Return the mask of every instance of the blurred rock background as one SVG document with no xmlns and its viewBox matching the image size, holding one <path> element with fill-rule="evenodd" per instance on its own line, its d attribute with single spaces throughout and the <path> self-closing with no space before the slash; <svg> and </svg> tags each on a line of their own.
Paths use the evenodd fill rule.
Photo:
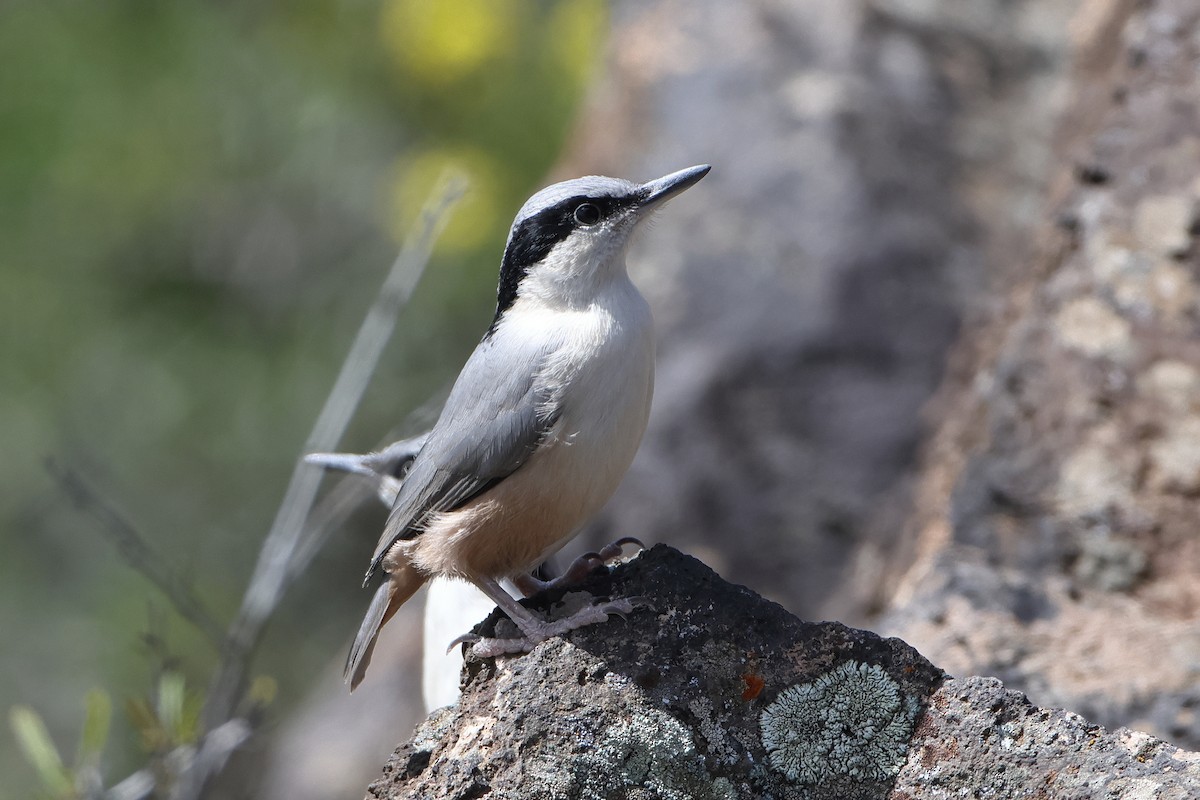
<svg viewBox="0 0 1200 800">
<path fill-rule="evenodd" d="M 388 1 L 239 6 L 11 4 L 0 11 L 0 224 L 4 359 L 3 621 L 11 638 L 0 701 L 36 707 L 64 748 L 73 741 L 86 688 L 99 684 L 118 698 L 150 692 L 165 656 L 200 691 L 214 660 L 204 644 L 67 506 L 40 469 L 47 453 L 75 462 L 187 573 L 218 614 L 234 609 L 294 457 L 405 223 L 444 162 L 465 166 L 473 186 L 416 297 L 344 446 L 364 450 L 452 378 L 489 318 L 497 263 L 511 213 L 535 185 L 591 171 L 642 179 L 694 163 L 713 163 L 714 173 L 670 208 L 631 253 L 631 272 L 652 303 L 660 332 L 658 388 L 648 437 L 622 490 L 571 551 L 623 534 L 670 542 L 809 619 L 834 618 L 901 636 L 955 675 L 995 674 L 1040 705 L 1063 705 L 1107 726 L 1137 725 L 1191 750 L 1200 747 L 1194 513 L 1197 481 L 1196 228 L 1200 22 L 1184 0 L 910 0 L 598 3 Z M 235 775 L 265 774 L 259 796 L 319 797 L 360 791 L 422 712 L 419 703 L 419 609 L 390 627 L 371 679 L 348 701 L 335 674 L 365 601 L 356 581 L 382 515 L 368 508 L 320 559 L 272 630 L 255 667 L 280 685 L 267 737 L 241 757 Z M 138 743 L 125 727 L 105 756 L 111 778 L 139 763 Z M 6 745 L 0 774 L 32 775 Z M 140 634 L 149 630 L 167 646 L 147 649 Z"/>
</svg>

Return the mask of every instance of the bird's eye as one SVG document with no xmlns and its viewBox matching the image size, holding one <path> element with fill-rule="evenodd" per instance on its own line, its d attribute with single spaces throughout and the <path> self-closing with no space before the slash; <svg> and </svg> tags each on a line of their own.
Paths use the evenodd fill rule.
<svg viewBox="0 0 1200 800">
<path fill-rule="evenodd" d="M 574 211 L 574 218 L 577 223 L 584 226 L 590 226 L 599 222 L 602 216 L 600 208 L 596 205 L 591 203 L 581 203 Z"/>
</svg>

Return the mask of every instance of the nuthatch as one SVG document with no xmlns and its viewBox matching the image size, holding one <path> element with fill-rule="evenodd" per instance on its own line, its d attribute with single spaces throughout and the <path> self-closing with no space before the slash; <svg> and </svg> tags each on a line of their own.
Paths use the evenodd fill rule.
<svg viewBox="0 0 1200 800">
<path fill-rule="evenodd" d="M 633 610 L 629 598 L 601 602 L 555 622 L 541 620 L 504 590 L 498 581 L 511 578 L 522 591 L 544 585 L 527 574 L 562 546 L 610 498 L 634 457 L 647 423 L 653 386 L 654 346 L 650 309 L 627 275 L 625 257 L 632 230 L 666 200 L 698 182 L 711 168 L 703 164 L 642 184 L 594 175 L 553 185 L 534 194 L 518 212 L 508 238 L 501 265 L 496 316 L 456 380 L 436 425 L 419 446 L 400 482 L 382 478 L 381 494 L 395 493 L 391 511 L 363 585 L 382 567 L 387 577 L 374 596 L 349 655 L 345 673 L 353 689 L 362 680 L 381 626 L 433 575 L 469 580 L 500 607 L 524 636 L 515 640 L 463 637 L 480 656 L 526 651 L 547 638 Z M 377 464 L 340 462 L 317 455 L 312 461 L 363 473 L 380 472 Z"/>
</svg>

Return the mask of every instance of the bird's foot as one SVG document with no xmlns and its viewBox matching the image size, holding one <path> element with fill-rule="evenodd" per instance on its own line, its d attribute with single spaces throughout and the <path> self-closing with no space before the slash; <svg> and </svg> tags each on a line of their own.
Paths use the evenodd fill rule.
<svg viewBox="0 0 1200 800">
<path fill-rule="evenodd" d="M 548 581 L 543 581 L 531 575 L 523 574 L 513 579 L 513 583 L 524 596 L 529 597 L 547 590 L 575 586 L 582 582 L 599 566 L 606 566 L 623 556 L 625 547 L 632 544 L 638 548 L 639 552 L 646 549 L 644 544 L 635 537 L 624 537 L 604 546 L 599 551 L 585 553 L 576 558 L 561 575 Z"/>
<path fill-rule="evenodd" d="M 546 640 L 586 626 L 606 621 L 612 615 L 624 617 L 638 607 L 646 605 L 645 598 L 633 597 L 608 601 L 587 606 L 565 618 L 548 622 L 537 620 L 522 620 L 519 627 L 524 635 L 516 638 L 501 638 L 483 637 L 470 633 L 460 636 L 451 644 L 451 648 L 462 643 L 471 643 L 471 654 L 478 658 L 490 658 L 502 655 L 530 652 L 536 645 Z"/>
</svg>

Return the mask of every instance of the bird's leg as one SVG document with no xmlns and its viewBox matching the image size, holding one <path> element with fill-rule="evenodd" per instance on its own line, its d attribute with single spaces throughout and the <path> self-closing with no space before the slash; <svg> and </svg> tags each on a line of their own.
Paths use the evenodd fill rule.
<svg viewBox="0 0 1200 800">
<path fill-rule="evenodd" d="M 549 622 L 540 619 L 511 596 L 494 580 L 487 578 L 477 578 L 472 581 L 503 611 L 523 634 L 522 638 L 485 638 L 469 633 L 459 637 L 451 643 L 450 648 L 465 642 L 471 642 L 473 655 L 483 658 L 512 653 L 530 652 L 537 644 L 548 639 L 588 625 L 606 621 L 610 615 L 615 614 L 623 616 L 632 612 L 635 606 L 634 599 L 623 599 L 604 602 L 586 607 L 566 618 Z"/>
<path fill-rule="evenodd" d="M 526 598 L 546 590 L 574 586 L 584 581 L 597 566 L 605 566 L 622 556 L 625 547 L 631 544 L 635 545 L 642 551 L 646 546 L 639 540 L 633 537 L 624 537 L 605 546 L 598 551 L 585 553 L 576 558 L 561 575 L 548 581 L 542 580 L 531 574 L 520 574 L 512 579 L 515 586 Z"/>
</svg>

